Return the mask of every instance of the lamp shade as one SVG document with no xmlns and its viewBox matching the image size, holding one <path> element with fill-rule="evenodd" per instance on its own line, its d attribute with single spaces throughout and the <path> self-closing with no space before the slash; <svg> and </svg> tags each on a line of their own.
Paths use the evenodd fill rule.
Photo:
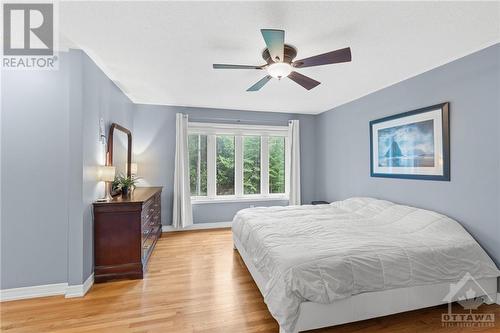
<svg viewBox="0 0 500 333">
<path fill-rule="evenodd" d="M 131 175 L 137 175 L 138 167 L 137 163 L 131 163 Z"/>
<path fill-rule="evenodd" d="M 115 175 L 115 167 L 113 166 L 99 166 L 98 169 L 98 177 L 99 181 L 103 181 L 110 182 L 114 181 Z"/>
</svg>

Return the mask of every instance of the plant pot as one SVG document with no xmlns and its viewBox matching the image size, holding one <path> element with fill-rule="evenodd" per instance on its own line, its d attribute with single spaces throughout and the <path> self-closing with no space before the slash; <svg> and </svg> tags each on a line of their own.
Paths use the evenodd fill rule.
<svg viewBox="0 0 500 333">
<path fill-rule="evenodd" d="M 129 189 L 128 187 L 124 187 L 123 189 L 122 187 L 122 195 L 123 197 L 127 197 L 130 193 Z"/>
</svg>

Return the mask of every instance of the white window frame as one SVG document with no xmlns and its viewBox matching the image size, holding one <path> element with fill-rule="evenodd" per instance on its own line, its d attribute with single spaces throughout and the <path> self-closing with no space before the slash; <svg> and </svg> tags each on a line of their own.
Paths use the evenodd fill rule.
<svg viewBox="0 0 500 333">
<path fill-rule="evenodd" d="M 281 200 L 285 201 L 289 199 L 289 175 L 290 163 L 289 130 L 288 126 L 271 126 L 249 125 L 188 122 L 188 135 L 207 135 L 207 196 L 191 196 L 192 204 L 227 202 L 264 201 Z M 216 195 L 216 135 L 229 135 L 235 137 L 235 195 Z M 243 194 L 243 136 L 257 136 L 261 137 L 261 194 Z M 285 138 L 285 193 L 269 193 L 269 162 L 268 139 L 271 136 L 281 136 Z"/>
</svg>

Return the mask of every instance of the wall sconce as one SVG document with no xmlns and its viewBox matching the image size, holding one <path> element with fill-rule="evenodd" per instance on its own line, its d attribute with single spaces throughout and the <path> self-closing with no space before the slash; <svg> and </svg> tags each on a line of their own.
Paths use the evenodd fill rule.
<svg viewBox="0 0 500 333">
<path fill-rule="evenodd" d="M 114 166 L 99 166 L 98 169 L 98 180 L 100 181 L 104 181 L 105 183 L 105 197 L 97 201 L 105 201 L 107 202 L 112 200 L 109 187 L 110 187 L 110 183 L 114 181 L 115 177 L 116 170 Z"/>
</svg>

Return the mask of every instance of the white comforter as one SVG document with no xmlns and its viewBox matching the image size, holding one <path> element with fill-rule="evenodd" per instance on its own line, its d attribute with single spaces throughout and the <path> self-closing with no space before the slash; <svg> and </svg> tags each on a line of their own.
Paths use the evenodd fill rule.
<svg viewBox="0 0 500 333">
<path fill-rule="evenodd" d="M 435 212 L 399 205 L 386 201 L 369 198 L 352 198 L 327 205 L 249 208 L 238 212 L 233 221 L 233 234 L 240 242 L 257 268 L 268 281 L 264 289 L 264 298 L 272 315 L 286 331 L 293 331 L 297 319 L 300 303 L 306 301 L 328 303 L 357 294 L 366 292 L 459 280 L 466 271 L 476 278 L 496 277 L 500 274 L 493 262 L 475 240 L 456 221 Z"/>
</svg>

